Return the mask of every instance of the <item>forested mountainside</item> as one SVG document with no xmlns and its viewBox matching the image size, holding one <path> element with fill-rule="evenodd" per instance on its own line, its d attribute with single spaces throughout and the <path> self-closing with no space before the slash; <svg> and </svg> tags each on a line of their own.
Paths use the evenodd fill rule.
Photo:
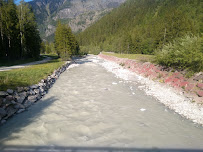
<svg viewBox="0 0 203 152">
<path fill-rule="evenodd" d="M 74 32 L 78 32 L 82 31 L 87 27 L 97 20 L 99 19 L 107 13 L 114 8 L 118 7 L 119 5 L 125 1 L 126 0 L 35 0 L 28 3 L 31 5 L 36 16 L 41 36 L 44 39 L 53 41 L 53 33 L 55 32 L 56 26 L 58 20 L 61 20 L 62 23 L 68 23 Z"/>
<path fill-rule="evenodd" d="M 203 4 L 202 0 L 128 0 L 119 7 L 115 9 L 91 26 L 77 36 L 79 42 L 83 51 L 92 52 L 107 51 L 123 53 L 135 53 L 150 54 L 154 54 L 155 50 L 159 49 L 168 44 L 173 42 L 179 38 L 181 38 L 187 35 L 190 37 L 196 36 L 201 37 L 202 30 Z"/>
</svg>

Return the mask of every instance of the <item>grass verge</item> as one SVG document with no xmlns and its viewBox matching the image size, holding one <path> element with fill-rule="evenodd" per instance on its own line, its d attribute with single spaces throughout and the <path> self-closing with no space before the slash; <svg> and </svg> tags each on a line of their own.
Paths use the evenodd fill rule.
<svg viewBox="0 0 203 152">
<path fill-rule="evenodd" d="M 136 60 L 140 62 L 154 62 L 155 58 L 155 56 L 154 55 L 150 55 L 136 54 L 123 54 L 111 53 L 103 52 L 101 53 L 105 55 L 114 56 L 120 58 L 126 58 Z"/>
<path fill-rule="evenodd" d="M 0 72 L 0 91 L 6 90 L 9 89 L 16 89 L 16 87 L 23 87 L 38 83 L 40 80 L 45 78 L 49 75 L 53 73 L 54 70 L 62 66 L 65 62 L 60 59 L 56 59 L 49 61 L 49 62 L 24 68 L 20 69 L 15 69 L 13 70 Z"/>
</svg>

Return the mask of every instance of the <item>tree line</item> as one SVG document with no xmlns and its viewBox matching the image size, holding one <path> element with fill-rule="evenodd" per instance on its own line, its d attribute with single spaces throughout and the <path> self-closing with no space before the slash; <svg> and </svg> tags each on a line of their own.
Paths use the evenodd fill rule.
<svg viewBox="0 0 203 152">
<path fill-rule="evenodd" d="M 30 6 L 22 0 L 21 1 L 19 5 L 16 5 L 13 0 L 0 0 L 0 54 L 0 58 L 11 60 L 12 59 L 20 59 L 33 58 L 37 59 L 39 57 L 40 53 L 41 38 L 40 37 L 39 32 L 37 28 L 37 23 L 36 23 L 34 14 Z"/>
<path fill-rule="evenodd" d="M 201 0 L 127 0 L 125 3 L 105 16 L 95 24 L 94 24 L 88 28 L 83 32 L 77 35 L 77 38 L 81 47 L 81 50 L 85 51 L 89 51 L 92 53 L 96 53 L 102 51 L 108 51 L 120 53 L 129 53 L 150 54 L 154 54 L 156 49 L 159 49 L 178 38 L 182 37 L 188 34 L 198 35 L 202 33 L 202 4 Z"/>
</svg>

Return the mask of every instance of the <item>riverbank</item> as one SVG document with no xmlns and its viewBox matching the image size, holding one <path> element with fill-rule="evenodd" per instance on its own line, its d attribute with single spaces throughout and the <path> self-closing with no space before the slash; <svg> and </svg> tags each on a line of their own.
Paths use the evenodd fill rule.
<svg viewBox="0 0 203 152">
<path fill-rule="evenodd" d="M 9 71 L 5 74 L 5 72 L 1 72 L 0 76 L 2 76 L 7 75 L 7 79 L 3 79 L 0 84 L 1 88 L 5 90 L 6 87 L 7 91 L 1 91 L 0 89 L 0 125 L 5 123 L 9 118 L 16 114 L 19 114 L 25 111 L 32 105 L 43 97 L 48 93 L 48 91 L 53 85 L 59 77 L 61 73 L 62 73 L 68 68 L 71 63 L 72 62 L 67 61 L 67 62 L 56 60 L 52 60 L 52 62 L 44 64 L 36 65 L 29 67 L 21 69 L 17 69 Z M 15 88 L 17 89 L 12 89 Z"/>
<path fill-rule="evenodd" d="M 103 65 L 107 70 L 114 73 L 118 77 L 125 79 L 131 80 L 136 79 L 136 81 L 142 84 L 139 88 L 145 91 L 147 95 L 151 95 L 155 97 L 158 101 L 164 104 L 171 109 L 188 119 L 190 119 L 194 122 L 203 125 L 203 105 L 202 107 L 203 99 L 203 87 L 201 81 L 200 81 L 202 74 L 200 73 L 192 78 L 188 79 L 186 78 L 180 73 L 176 71 L 174 72 L 170 71 L 166 71 L 163 67 L 155 65 L 149 62 L 141 63 L 134 60 L 119 58 L 102 54 L 98 56 L 106 61 Z"/>
</svg>

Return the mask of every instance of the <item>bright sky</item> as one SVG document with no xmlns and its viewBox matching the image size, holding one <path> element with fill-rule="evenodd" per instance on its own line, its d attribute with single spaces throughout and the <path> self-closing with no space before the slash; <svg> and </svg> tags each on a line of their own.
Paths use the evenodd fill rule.
<svg viewBox="0 0 203 152">
<path fill-rule="evenodd" d="M 22 0 L 15 0 L 16 4 L 17 4 Z M 26 2 L 33 1 L 31 0 L 23 0 Z"/>
</svg>

